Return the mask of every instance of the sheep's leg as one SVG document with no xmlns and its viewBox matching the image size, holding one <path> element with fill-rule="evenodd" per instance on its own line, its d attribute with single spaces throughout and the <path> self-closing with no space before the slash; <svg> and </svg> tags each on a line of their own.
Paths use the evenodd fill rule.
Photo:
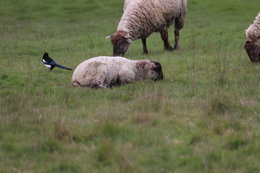
<svg viewBox="0 0 260 173">
<path fill-rule="evenodd" d="M 179 49 L 179 30 L 175 28 L 174 33 L 175 39 L 174 48 L 175 50 Z"/>
<path fill-rule="evenodd" d="M 91 86 L 89 87 L 97 89 L 98 88 L 107 88 L 107 83 L 105 81 L 105 72 L 102 72 L 104 73 L 97 76 L 96 77 L 91 83 Z"/>
<path fill-rule="evenodd" d="M 181 30 L 183 28 L 184 24 L 184 18 L 182 15 L 178 17 L 175 21 L 175 27 L 174 34 L 175 38 L 174 49 L 179 49 L 179 30 Z"/>
<path fill-rule="evenodd" d="M 146 42 L 146 38 L 144 38 L 143 40 L 142 38 L 143 50 L 143 54 L 148 54 L 148 52 Z"/>
<path fill-rule="evenodd" d="M 169 51 L 173 51 L 174 50 L 170 44 L 168 40 L 168 31 L 166 27 L 165 30 L 164 28 L 161 32 L 160 30 L 161 37 L 164 43 L 164 49 Z"/>
</svg>

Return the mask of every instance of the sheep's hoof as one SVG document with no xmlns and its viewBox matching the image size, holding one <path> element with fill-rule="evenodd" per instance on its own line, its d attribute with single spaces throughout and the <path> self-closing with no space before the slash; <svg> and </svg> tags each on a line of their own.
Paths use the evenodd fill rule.
<svg viewBox="0 0 260 173">
<path fill-rule="evenodd" d="M 179 46 L 174 46 L 174 50 L 179 50 Z"/>
<path fill-rule="evenodd" d="M 168 47 L 164 49 L 167 51 L 174 51 L 175 49 L 171 47 Z"/>
</svg>

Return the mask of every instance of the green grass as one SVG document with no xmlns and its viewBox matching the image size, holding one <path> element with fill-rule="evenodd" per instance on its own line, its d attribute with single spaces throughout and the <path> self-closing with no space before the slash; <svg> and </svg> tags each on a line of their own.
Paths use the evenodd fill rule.
<svg viewBox="0 0 260 173">
<path fill-rule="evenodd" d="M 55 69 L 50 72 L 42 65 L 41 58 L 45 51 L 58 62 L 63 65 L 74 68 L 81 62 L 91 57 L 112 54 L 112 45 L 105 37 L 114 32 L 122 13 L 123 1 L 111 0 L 102 1 L 94 0 L 43 0 L 0 0 L 0 148 L 0 173 L 14 172 L 79 173 L 89 172 L 93 173 L 138 172 L 143 173 L 160 172 L 179 173 L 194 172 L 227 173 L 231 172 L 242 173 L 253 173 L 260 172 L 260 106 L 260 91 L 259 64 L 252 64 L 243 49 L 245 37 L 244 31 L 254 19 L 259 10 L 259 0 L 193 0 L 189 0 L 189 8 L 184 29 L 181 32 L 180 50 L 175 52 L 164 52 L 162 42 L 158 33 L 155 33 L 147 39 L 149 55 L 142 55 L 142 46 L 140 40 L 133 42 L 126 55 L 129 59 L 153 59 L 161 62 L 165 76 L 165 80 L 157 82 L 144 81 L 109 89 L 94 90 L 86 88 L 73 88 L 70 83 L 72 72 Z M 173 29 L 169 28 L 170 41 L 173 45 Z"/>
</svg>

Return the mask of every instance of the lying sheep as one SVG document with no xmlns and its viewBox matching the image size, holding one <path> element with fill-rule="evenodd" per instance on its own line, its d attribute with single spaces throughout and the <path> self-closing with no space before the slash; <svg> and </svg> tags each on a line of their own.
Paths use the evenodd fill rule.
<svg viewBox="0 0 260 173">
<path fill-rule="evenodd" d="M 164 43 L 164 49 L 170 51 L 174 50 L 179 48 L 179 30 L 183 28 L 184 24 L 184 19 L 186 14 L 187 6 L 187 0 L 125 0 L 124 8 L 124 12 L 118 25 L 117 32 L 116 32 L 106 38 L 110 38 L 113 45 L 113 56 L 124 56 L 129 46 L 134 40 L 138 39 L 142 39 L 143 49 L 143 53 L 147 54 L 148 52 L 146 44 L 146 38 L 154 32 L 160 32 L 162 39 Z M 174 48 L 169 44 L 168 37 L 168 32 L 167 28 L 172 24 L 176 25 L 175 26 L 175 32 L 174 30 L 175 37 L 175 41 Z"/>
<path fill-rule="evenodd" d="M 258 13 L 253 24 L 249 26 L 249 27 L 246 31 L 246 35 L 247 39 L 244 47 L 249 57 L 252 62 L 260 62 L 260 13 Z"/>
<path fill-rule="evenodd" d="M 131 60 L 121 57 L 117 57 L 101 56 L 99 57 L 95 57 L 87 60 L 78 65 L 75 70 L 72 77 L 72 85 L 75 87 L 80 86 L 84 87 L 97 88 L 103 88 L 110 87 L 123 84 L 128 83 L 139 80 L 150 79 L 154 81 L 163 79 L 163 75 L 162 68 L 159 62 L 154 61 L 150 60 Z"/>
</svg>

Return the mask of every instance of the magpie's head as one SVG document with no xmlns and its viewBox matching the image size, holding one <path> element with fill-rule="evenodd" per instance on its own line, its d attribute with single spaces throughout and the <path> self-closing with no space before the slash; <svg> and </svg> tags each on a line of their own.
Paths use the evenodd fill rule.
<svg viewBox="0 0 260 173">
<path fill-rule="evenodd" d="M 46 53 L 43 54 L 42 61 L 46 66 L 46 64 L 51 65 L 51 63 L 54 61 L 49 57 L 48 53 L 44 52 Z"/>
<path fill-rule="evenodd" d="M 49 57 L 48 53 L 45 52 L 43 56 L 43 59 Z"/>
</svg>

